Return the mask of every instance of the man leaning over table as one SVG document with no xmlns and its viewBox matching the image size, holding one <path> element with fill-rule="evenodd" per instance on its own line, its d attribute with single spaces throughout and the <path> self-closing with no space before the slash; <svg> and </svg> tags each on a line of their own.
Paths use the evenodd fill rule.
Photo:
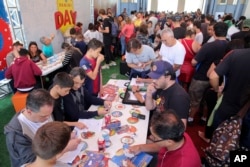
<svg viewBox="0 0 250 167">
<path fill-rule="evenodd" d="M 196 148 L 189 135 L 185 131 L 185 127 L 182 120 L 177 116 L 175 111 L 171 110 L 167 110 L 159 113 L 154 114 L 151 120 L 151 125 L 150 130 L 154 139 L 154 143 L 131 146 L 128 150 L 135 155 L 141 152 L 158 152 L 157 160 L 157 164 L 151 164 L 158 167 L 164 167 L 168 166 L 175 167 L 200 167 L 201 165 L 200 157 Z M 136 167 L 129 161 L 127 161 L 127 167 Z"/>
<path fill-rule="evenodd" d="M 156 58 L 154 51 L 150 46 L 146 45 L 142 45 L 140 41 L 134 38 L 130 40 L 129 40 L 127 44 L 127 49 L 126 56 L 125 54 L 127 64 L 131 69 L 130 75 L 130 79 L 138 77 L 143 78 L 147 78 L 147 75 L 150 71 L 151 64 Z"/>
<path fill-rule="evenodd" d="M 74 84 L 69 93 L 69 94 L 63 97 L 64 115 L 65 121 L 71 121 L 69 122 L 75 121 L 79 121 L 77 120 L 81 118 L 84 119 L 92 118 L 99 115 L 104 115 L 108 113 L 112 103 L 111 101 L 104 101 L 103 99 L 95 97 L 88 92 L 88 90 L 83 87 L 86 76 L 86 74 L 83 68 L 79 67 L 76 67 L 71 70 L 70 75 L 72 78 L 74 82 Z M 99 107 L 97 111 L 87 111 L 90 105 L 104 105 L 104 107 Z"/>
<path fill-rule="evenodd" d="M 76 127 L 80 129 L 86 128 L 86 125 L 82 123 L 77 121 L 71 122 L 65 120 L 65 112 L 63 106 L 64 100 L 63 102 L 63 97 L 67 95 L 73 86 L 74 84 L 73 80 L 69 75 L 68 73 L 64 72 L 60 72 L 56 74 L 53 80 L 53 84 L 52 85 L 49 89 L 50 93 L 50 95 L 54 98 L 55 102 L 53 110 L 53 114 L 52 112 L 55 121 L 60 121 L 65 123 L 69 126 L 74 127 Z"/>
<path fill-rule="evenodd" d="M 18 167 L 25 163 L 29 163 L 34 161 L 36 156 L 32 150 L 32 141 L 34 138 L 36 132 L 40 127 L 48 122 L 52 122 L 53 120 L 51 116 L 53 109 L 54 103 L 54 99 L 50 95 L 48 91 L 43 89 L 36 89 L 29 93 L 27 97 L 26 104 L 26 108 L 16 114 L 11 120 L 4 128 L 4 133 L 6 137 L 6 143 L 7 147 L 10 157 L 12 167 Z M 64 150 L 64 152 L 72 150 L 75 150 L 80 142 L 80 140 L 72 137 L 70 141 Z"/>
<path fill-rule="evenodd" d="M 165 61 L 161 60 L 157 61 L 155 61 L 152 66 L 151 71 L 148 75 L 153 81 L 147 88 L 145 104 L 147 109 L 150 110 L 156 110 L 156 112 L 161 112 L 168 109 L 173 109 L 176 113 L 181 119 L 186 127 L 187 120 L 189 112 L 190 104 L 190 100 L 189 96 L 185 90 L 177 83 L 176 82 L 176 75 L 172 65 L 169 63 Z"/>
</svg>

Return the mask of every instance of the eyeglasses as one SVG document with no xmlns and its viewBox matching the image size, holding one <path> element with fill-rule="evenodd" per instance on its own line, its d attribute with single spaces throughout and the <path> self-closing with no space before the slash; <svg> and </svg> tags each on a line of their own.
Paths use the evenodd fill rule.
<svg viewBox="0 0 250 167">
<path fill-rule="evenodd" d="M 157 136 L 156 138 L 151 132 L 152 139 L 154 143 L 158 142 L 162 142 L 163 141 L 167 139 L 161 139 L 157 140 Z"/>
</svg>

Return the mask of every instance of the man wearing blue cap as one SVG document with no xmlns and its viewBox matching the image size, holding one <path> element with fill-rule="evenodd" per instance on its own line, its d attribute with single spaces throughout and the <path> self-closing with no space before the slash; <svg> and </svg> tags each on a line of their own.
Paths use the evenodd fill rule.
<svg viewBox="0 0 250 167">
<path fill-rule="evenodd" d="M 165 61 L 161 60 L 154 62 L 152 66 L 151 71 L 148 75 L 149 77 L 153 79 L 153 83 L 150 84 L 147 89 L 145 105 L 148 110 L 152 110 L 156 109 L 157 112 L 161 112 L 168 109 L 173 109 L 179 117 L 180 117 L 184 124 L 186 126 L 188 115 L 189 114 L 190 102 L 189 96 L 183 88 L 177 83 L 176 82 L 176 75 L 172 65 L 169 63 Z"/>
</svg>

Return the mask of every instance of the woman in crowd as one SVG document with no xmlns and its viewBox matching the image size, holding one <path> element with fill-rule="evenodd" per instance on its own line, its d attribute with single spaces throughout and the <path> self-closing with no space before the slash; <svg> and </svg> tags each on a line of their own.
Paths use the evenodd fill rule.
<svg viewBox="0 0 250 167">
<path fill-rule="evenodd" d="M 37 43 L 33 41 L 32 40 L 29 44 L 29 48 L 28 46 L 29 51 L 29 55 L 31 60 L 36 63 L 37 62 L 41 61 L 45 64 L 47 63 L 47 59 L 40 49 L 38 47 Z"/>
<path fill-rule="evenodd" d="M 179 40 L 183 45 L 185 48 L 186 52 L 183 64 L 182 65 L 180 71 L 180 75 L 178 78 L 178 79 L 185 90 L 188 91 L 188 88 L 191 82 L 191 80 L 195 71 L 195 67 L 193 66 L 192 66 L 191 62 L 195 55 L 199 50 L 201 46 L 200 45 L 199 43 L 194 40 L 195 34 L 194 30 L 188 29 L 186 32 L 185 38 Z"/>
<path fill-rule="evenodd" d="M 148 36 L 148 28 L 147 24 L 141 24 L 141 27 L 140 25 L 139 30 L 136 36 L 136 40 L 137 38 L 142 44 L 150 46 L 153 48 L 153 46 Z"/>
<path fill-rule="evenodd" d="M 121 55 L 124 55 L 126 50 L 126 43 L 133 37 L 135 33 L 134 32 L 135 30 L 134 25 L 129 17 L 126 17 L 125 20 L 125 25 L 123 26 L 119 35 L 121 44 Z"/>
<path fill-rule="evenodd" d="M 101 40 L 99 39 L 103 37 L 100 37 L 100 34 L 96 29 L 93 23 L 89 23 L 88 28 L 88 29 L 84 34 L 84 40 L 87 44 L 91 39 L 95 38 L 99 40 Z"/>
</svg>

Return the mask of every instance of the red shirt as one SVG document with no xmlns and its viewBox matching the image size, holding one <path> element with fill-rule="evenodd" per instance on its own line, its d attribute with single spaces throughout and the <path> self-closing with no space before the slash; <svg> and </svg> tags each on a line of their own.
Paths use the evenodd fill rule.
<svg viewBox="0 0 250 167">
<path fill-rule="evenodd" d="M 42 75 L 42 71 L 41 70 L 33 61 L 28 59 L 28 57 L 22 56 L 19 58 L 15 59 L 14 64 L 11 65 L 7 70 L 5 74 L 5 77 L 9 79 L 13 79 L 14 81 L 14 87 L 17 88 L 28 88 L 32 87 L 36 84 L 36 80 L 35 76 L 39 76 Z"/>
<path fill-rule="evenodd" d="M 201 165 L 200 157 L 191 139 L 187 133 L 184 133 L 184 138 L 185 140 L 183 146 L 178 149 L 173 151 L 169 151 L 169 153 L 166 148 L 163 148 L 159 151 L 158 156 L 157 167 L 163 167 L 167 166 L 176 167 L 200 167 Z"/>
<path fill-rule="evenodd" d="M 96 95 L 99 93 L 100 89 L 100 68 L 97 75 L 97 76 L 93 81 L 91 78 L 87 77 L 85 81 L 85 87 L 89 92 L 90 93 Z M 86 72 L 87 73 L 91 72 L 89 71 L 94 71 L 94 70 L 96 66 L 96 59 L 92 58 L 87 58 L 87 56 L 84 56 L 80 62 L 80 67 L 82 67 Z"/>
</svg>

